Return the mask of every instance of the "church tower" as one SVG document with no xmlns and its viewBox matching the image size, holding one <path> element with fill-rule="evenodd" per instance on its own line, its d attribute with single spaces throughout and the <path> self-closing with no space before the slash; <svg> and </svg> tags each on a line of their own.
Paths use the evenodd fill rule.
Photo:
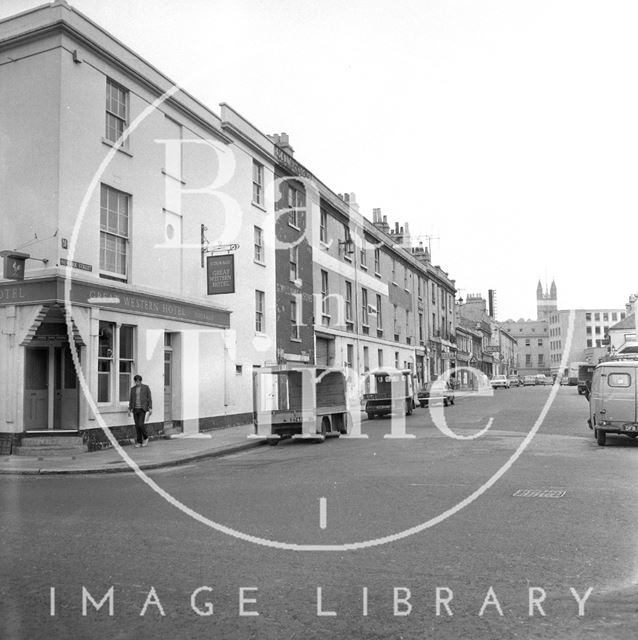
<svg viewBox="0 0 638 640">
<path fill-rule="evenodd" d="M 557 288 L 554 280 L 552 281 L 549 292 L 544 291 L 540 281 L 540 279 L 537 286 L 537 320 L 544 320 L 549 321 L 550 313 L 558 309 L 557 298 Z"/>
</svg>

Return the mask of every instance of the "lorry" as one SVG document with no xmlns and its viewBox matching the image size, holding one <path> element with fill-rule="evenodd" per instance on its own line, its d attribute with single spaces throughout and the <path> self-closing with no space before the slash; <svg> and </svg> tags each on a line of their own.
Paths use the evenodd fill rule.
<svg viewBox="0 0 638 640">
<path fill-rule="evenodd" d="M 571 362 L 569 365 L 568 376 L 568 380 L 567 384 L 570 386 L 577 386 L 579 377 L 579 367 L 582 365 L 588 365 L 591 363 L 585 362 L 580 361 L 578 362 Z"/>
<path fill-rule="evenodd" d="M 265 440 L 272 446 L 287 438 L 322 442 L 328 437 L 335 437 L 347 433 L 349 412 L 347 388 L 347 371 L 341 368 L 317 367 L 310 365 L 286 365 L 256 368 L 253 373 L 253 414 L 254 434 L 249 438 Z"/>
<path fill-rule="evenodd" d="M 369 419 L 394 413 L 405 412 L 405 415 L 411 415 L 417 403 L 414 380 L 414 375 L 410 369 L 379 369 L 369 374 L 374 382 L 374 391 L 363 395 L 364 409 Z"/>
<path fill-rule="evenodd" d="M 638 386 L 637 382 L 638 368 L 638 359 L 625 359 L 623 360 L 611 360 L 600 363 L 594 369 L 591 384 L 591 390 L 586 392 L 590 406 L 588 424 L 600 446 L 605 446 L 607 434 L 620 434 L 635 438 L 638 434 Z"/>
<path fill-rule="evenodd" d="M 589 386 L 591 385 L 595 365 L 591 364 L 581 364 L 578 369 L 578 393 L 582 395 L 586 394 Z"/>
</svg>

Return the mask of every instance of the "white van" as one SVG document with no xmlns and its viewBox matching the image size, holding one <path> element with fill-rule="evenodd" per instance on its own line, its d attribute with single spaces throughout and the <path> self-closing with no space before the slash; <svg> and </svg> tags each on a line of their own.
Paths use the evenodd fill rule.
<svg viewBox="0 0 638 640">
<path fill-rule="evenodd" d="M 599 445 L 604 447 L 607 433 L 626 435 L 633 438 L 638 437 L 638 396 L 637 391 L 638 369 L 638 360 L 614 360 L 601 363 L 594 370 L 589 394 L 590 410 L 589 426 L 592 429 Z"/>
</svg>

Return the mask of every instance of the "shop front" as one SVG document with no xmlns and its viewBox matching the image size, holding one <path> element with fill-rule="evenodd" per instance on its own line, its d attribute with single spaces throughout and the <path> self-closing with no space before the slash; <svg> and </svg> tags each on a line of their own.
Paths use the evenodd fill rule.
<svg viewBox="0 0 638 640">
<path fill-rule="evenodd" d="M 151 434 L 176 425 L 181 430 L 197 431 L 212 427 L 230 416 L 223 415 L 232 402 L 234 363 L 232 359 L 233 333 L 230 329 L 230 312 L 216 307 L 93 283 L 74 281 L 66 294 L 63 278 L 55 277 L 0 285 L 0 348 L 4 356 L 0 362 L 0 391 L 5 402 L 0 405 L 0 438 L 2 451 L 29 432 L 84 432 L 87 443 L 106 441 L 101 426 L 106 425 L 119 437 L 126 438 L 133 428 L 128 416 L 128 398 L 134 375 L 140 372 L 153 391 L 153 420 Z"/>
</svg>

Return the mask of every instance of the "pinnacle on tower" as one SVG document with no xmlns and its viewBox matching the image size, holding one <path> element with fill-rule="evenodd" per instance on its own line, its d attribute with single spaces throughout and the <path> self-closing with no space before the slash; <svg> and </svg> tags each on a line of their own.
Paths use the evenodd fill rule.
<svg viewBox="0 0 638 640">
<path fill-rule="evenodd" d="M 550 289 L 550 298 L 555 300 L 556 298 L 557 300 L 557 290 L 556 285 L 554 280 L 552 280 L 552 283 Z"/>
<path fill-rule="evenodd" d="M 538 281 L 537 290 L 537 298 L 539 299 L 543 297 L 543 290 L 542 285 L 540 280 Z"/>
</svg>

